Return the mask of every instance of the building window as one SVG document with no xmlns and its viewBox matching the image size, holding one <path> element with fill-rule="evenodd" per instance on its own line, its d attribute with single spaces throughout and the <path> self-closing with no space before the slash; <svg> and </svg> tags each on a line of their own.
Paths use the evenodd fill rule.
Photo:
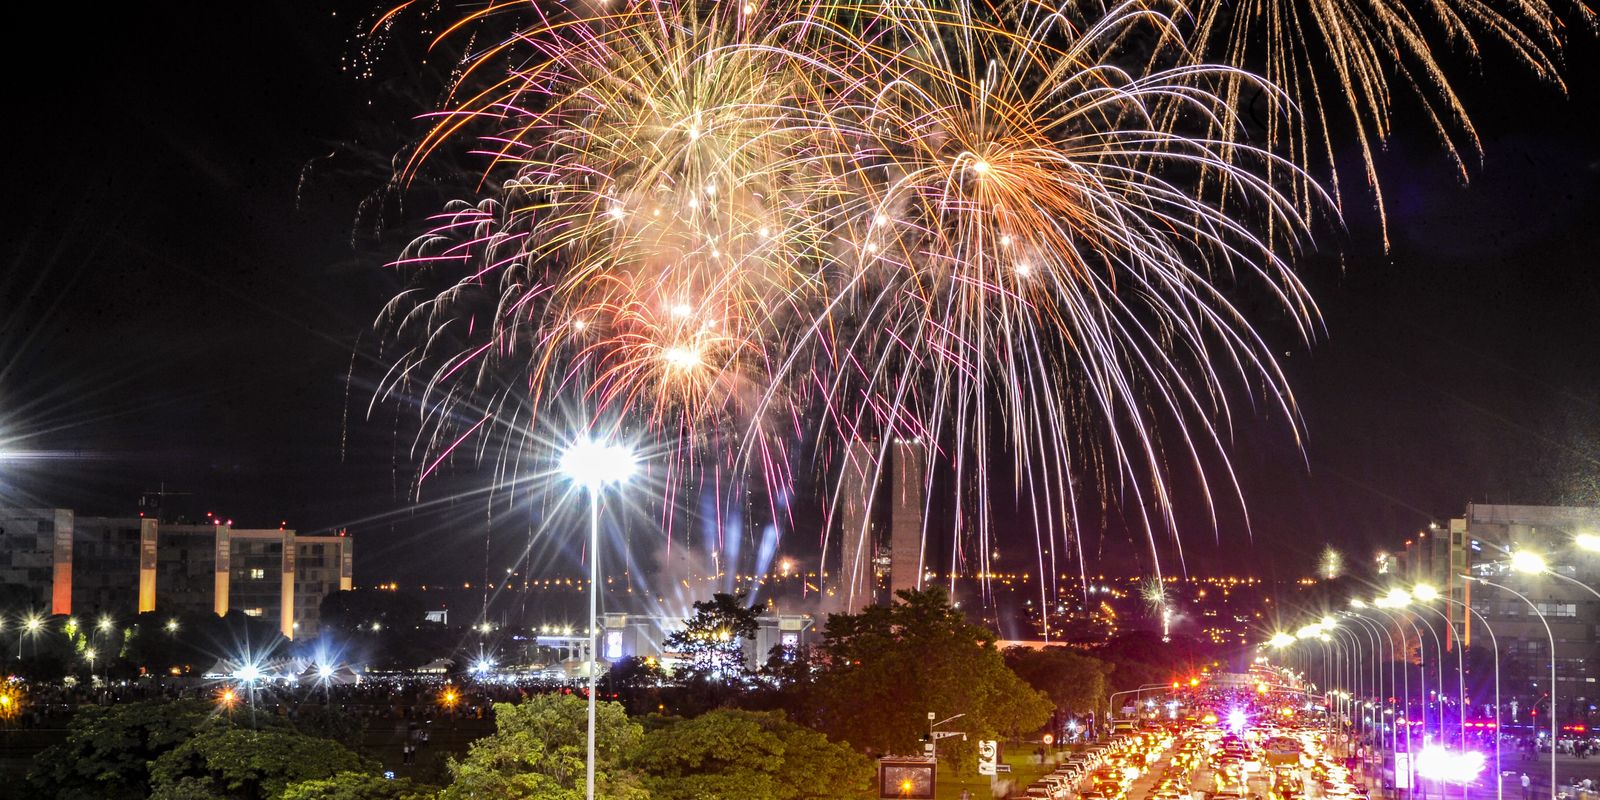
<svg viewBox="0 0 1600 800">
<path fill-rule="evenodd" d="M 262 568 L 251 568 L 249 571 L 249 578 L 253 580 L 265 580 L 265 570 Z"/>
<path fill-rule="evenodd" d="M 260 617 L 264 615 L 264 609 L 260 607 L 245 608 L 243 614 L 252 617 Z"/>
</svg>

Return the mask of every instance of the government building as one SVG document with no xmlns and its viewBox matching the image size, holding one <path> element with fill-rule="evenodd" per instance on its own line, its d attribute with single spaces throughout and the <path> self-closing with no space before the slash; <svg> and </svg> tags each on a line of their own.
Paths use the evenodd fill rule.
<svg viewBox="0 0 1600 800">
<path fill-rule="evenodd" d="M 0 586 L 14 596 L 26 594 L 34 611 L 60 614 L 129 616 L 151 611 L 228 613 L 232 610 L 274 621 L 285 638 L 317 633 L 320 603 L 328 593 L 352 589 L 353 541 L 346 535 L 300 535 L 290 529 L 243 529 L 218 520 L 211 524 L 167 524 L 148 517 L 116 518 L 81 516 L 68 509 L 0 509 Z"/>
</svg>

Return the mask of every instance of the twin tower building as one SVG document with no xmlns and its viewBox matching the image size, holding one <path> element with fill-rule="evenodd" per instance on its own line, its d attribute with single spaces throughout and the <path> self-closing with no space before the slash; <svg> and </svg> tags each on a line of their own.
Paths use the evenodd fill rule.
<svg viewBox="0 0 1600 800">
<path fill-rule="evenodd" d="M 925 518 L 927 484 L 926 449 L 922 441 L 896 438 L 888 443 L 852 440 L 840 477 L 837 551 L 830 543 L 827 549 L 832 606 L 834 612 L 855 613 L 874 603 L 891 602 L 896 591 L 923 587 L 925 565 L 931 562 L 933 554 L 927 550 Z M 840 553 L 836 562 L 832 552 Z"/>
</svg>

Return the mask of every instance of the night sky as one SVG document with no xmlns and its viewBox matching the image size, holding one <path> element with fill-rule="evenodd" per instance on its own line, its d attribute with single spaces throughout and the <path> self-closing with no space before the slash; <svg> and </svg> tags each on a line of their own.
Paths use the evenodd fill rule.
<svg viewBox="0 0 1600 800">
<path fill-rule="evenodd" d="M 0 276 L 0 439 L 37 457 L 0 463 L 0 489 L 6 501 L 68 506 L 85 513 L 132 514 L 140 492 L 166 488 L 194 514 L 212 510 L 245 526 L 289 525 L 307 532 L 347 527 L 358 537 L 361 581 L 457 579 L 483 570 L 478 500 L 416 514 L 405 509 L 414 466 L 389 412 L 369 421 L 371 322 L 400 283 L 381 267 L 405 239 L 395 226 L 375 233 L 362 202 L 381 188 L 387 157 L 418 129 L 402 96 L 428 87 L 401 67 L 413 56 L 392 53 L 374 80 L 347 71 L 367 4 L 350 4 L 338 15 L 297 2 L 173 7 L 121 4 L 52 21 L 36 43 L 7 48 L 13 143 L 6 149 L 4 269 Z M 1600 465 L 1600 50 L 1581 32 L 1566 55 L 1569 95 L 1538 81 L 1491 49 L 1485 63 L 1454 69 L 1485 146 L 1464 186 L 1424 126 L 1404 113 L 1381 167 L 1390 206 L 1391 251 L 1385 253 L 1357 171 L 1348 172 L 1345 224 L 1329 221 L 1299 270 L 1321 305 L 1327 334 L 1310 349 L 1278 336 L 1309 436 L 1302 455 L 1281 418 L 1246 419 L 1233 449 L 1252 523 L 1225 511 L 1217 533 L 1198 507 L 1181 509 L 1191 570 L 1239 571 L 1242 544 L 1257 569 L 1285 577 L 1307 573 L 1325 543 L 1362 558 L 1433 519 L 1459 514 L 1467 502 L 1591 501 Z M 1107 572 L 1132 573 L 1122 534 L 1114 530 L 1102 544 Z M 412 221 L 432 207 L 424 198 L 383 218 Z"/>
</svg>

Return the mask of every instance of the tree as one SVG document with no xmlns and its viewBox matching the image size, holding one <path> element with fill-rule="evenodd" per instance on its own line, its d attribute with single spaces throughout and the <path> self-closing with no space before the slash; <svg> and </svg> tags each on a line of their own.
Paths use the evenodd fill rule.
<svg viewBox="0 0 1600 800">
<path fill-rule="evenodd" d="M 1175 634 L 1166 642 L 1158 632 L 1136 630 L 1119 634 L 1090 651 L 1093 656 L 1114 667 L 1109 676 L 1108 688 L 1119 690 L 1132 689 L 1148 683 L 1163 683 L 1197 674 L 1213 661 L 1206 645 L 1193 637 Z"/>
<path fill-rule="evenodd" d="M 150 767 L 151 800 L 183 800 L 199 796 L 215 800 L 276 800 L 290 784 L 308 780 L 330 778 L 342 772 L 378 773 L 379 765 L 335 742 L 280 729 L 260 730 L 229 728 L 194 736 L 156 759 Z"/>
<path fill-rule="evenodd" d="M 469 798 L 495 798 L 499 800 L 577 800 L 584 796 L 587 717 L 586 699 L 576 695 L 552 694 L 533 696 L 519 704 L 495 704 L 496 732 L 472 743 L 467 758 L 448 762 L 453 781 L 441 796 L 442 800 L 465 800 Z M 620 704 L 604 702 L 597 705 L 596 730 L 596 791 L 610 800 L 645 800 L 649 796 L 635 776 L 621 767 L 624 760 L 638 745 L 643 733 L 640 725 L 629 720 Z"/>
<path fill-rule="evenodd" d="M 437 789 L 418 785 L 407 779 L 388 779 L 381 776 L 357 772 L 341 772 L 331 777 L 297 782 L 289 785 L 280 796 L 278 800 L 427 800 L 435 796 Z"/>
<path fill-rule="evenodd" d="M 371 628 L 376 623 L 380 630 L 389 628 L 408 629 L 418 626 L 425 620 L 426 610 L 420 599 L 410 593 L 373 589 L 356 589 L 329 593 L 320 603 L 320 623 L 332 630 L 347 632 Z"/>
<path fill-rule="evenodd" d="M 325 632 L 339 634 L 348 657 L 360 656 L 375 666 L 401 668 L 415 667 L 450 649 L 457 640 L 443 625 L 427 621 L 424 602 L 414 594 L 386 590 L 360 589 L 329 593 L 320 603 L 321 623 Z"/>
<path fill-rule="evenodd" d="M 824 800 L 871 797 L 874 768 L 866 758 L 842 744 L 830 741 L 823 735 L 788 721 L 780 712 L 717 710 L 690 720 L 676 720 L 646 735 L 635 763 L 646 775 L 644 780 L 654 800 Z"/>
<path fill-rule="evenodd" d="M 631 714 L 640 714 L 655 711 L 661 702 L 662 687 L 666 682 L 666 676 L 654 658 L 642 659 L 635 656 L 628 656 L 617 661 L 600 677 L 598 686 L 599 696 L 615 696 Z"/>
<path fill-rule="evenodd" d="M 1022 647 L 1011 647 L 1004 652 L 1005 662 L 1020 678 L 1049 698 L 1057 710 L 1065 714 L 1082 714 L 1097 711 L 1103 707 L 1107 693 L 1107 677 L 1112 669 L 1111 665 L 1066 647 L 1049 647 L 1041 649 Z"/>
<path fill-rule="evenodd" d="M 287 643 L 273 622 L 250 616 L 235 608 L 223 617 L 204 611 L 169 612 L 159 609 L 137 615 L 129 626 L 124 654 L 129 663 L 153 674 L 166 674 L 175 668 L 181 673 L 197 675 L 220 660 L 237 660 L 247 654 L 253 660 L 266 661 L 279 655 Z"/>
<path fill-rule="evenodd" d="M 201 700 L 167 701 L 163 700 L 80 707 L 68 725 L 66 740 L 38 754 L 28 779 L 34 796 L 59 800 L 141 800 L 150 794 L 150 763 L 189 740 L 200 728 L 222 724 L 212 718 L 212 706 Z"/>
<path fill-rule="evenodd" d="M 741 592 L 736 594 L 715 593 L 710 601 L 694 602 L 694 614 L 686 620 L 684 628 L 670 635 L 666 642 L 668 649 L 686 656 L 694 673 L 711 678 L 741 678 L 749 674 L 744 649 L 747 642 L 754 640 L 759 626 L 760 605 L 745 606 L 746 594 Z"/>
<path fill-rule="evenodd" d="M 968 733 L 968 742 L 947 740 L 939 745 L 943 754 L 962 761 L 972 754 L 977 739 L 1021 735 L 1038 729 L 1048 721 L 1053 704 L 1007 668 L 989 630 L 970 623 L 952 606 L 942 587 L 918 591 L 901 591 L 893 605 L 869 607 L 857 615 L 830 615 L 821 649 L 827 664 L 817 675 L 804 707 L 795 710 L 808 715 L 806 721 L 832 737 L 878 753 L 920 753 L 930 712 L 945 716 L 964 714 L 957 729 Z"/>
</svg>

